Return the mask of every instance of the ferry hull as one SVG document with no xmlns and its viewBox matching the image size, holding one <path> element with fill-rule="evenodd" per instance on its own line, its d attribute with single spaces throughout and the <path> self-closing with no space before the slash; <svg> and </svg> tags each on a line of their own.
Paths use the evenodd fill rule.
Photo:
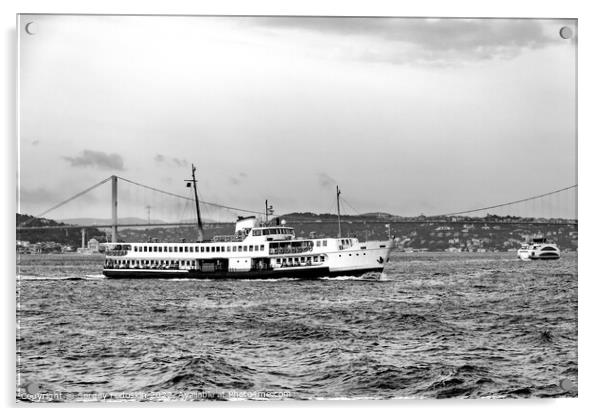
<svg viewBox="0 0 602 416">
<path fill-rule="evenodd" d="M 233 280 L 246 279 L 271 279 L 284 278 L 307 279 L 317 279 L 325 277 L 329 277 L 352 276 L 357 277 L 369 273 L 381 273 L 385 267 L 378 267 L 340 271 L 332 271 L 327 267 L 315 267 L 313 268 L 299 269 L 295 270 L 285 269 L 263 270 L 238 272 L 232 271 L 226 271 L 204 272 L 197 270 L 180 270 L 176 271 L 154 270 L 118 269 L 107 269 L 103 270 L 103 274 L 108 278 L 115 279 L 229 279 Z"/>
</svg>

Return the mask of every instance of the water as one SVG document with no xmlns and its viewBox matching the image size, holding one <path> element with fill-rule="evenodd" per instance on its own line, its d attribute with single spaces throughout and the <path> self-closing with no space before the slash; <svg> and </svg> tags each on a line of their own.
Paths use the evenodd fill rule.
<svg viewBox="0 0 602 416">
<path fill-rule="evenodd" d="M 513 253 L 454 254 L 438 253 L 394 253 L 383 280 L 342 278 L 314 281 L 288 280 L 244 281 L 146 280 L 104 280 L 98 259 L 61 260 L 62 256 L 32 257 L 21 260 L 17 343 L 19 384 L 30 383 L 27 391 L 35 395 L 17 395 L 20 400 L 48 401 L 99 400 L 311 399 L 320 398 L 576 397 L 577 393 L 577 254 L 564 254 L 559 261 L 523 262 L 516 260 Z"/>
</svg>

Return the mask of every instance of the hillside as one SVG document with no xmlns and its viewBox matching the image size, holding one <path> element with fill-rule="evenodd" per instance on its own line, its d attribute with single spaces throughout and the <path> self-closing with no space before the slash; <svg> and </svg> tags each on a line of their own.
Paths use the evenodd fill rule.
<svg viewBox="0 0 602 416">
<path fill-rule="evenodd" d="M 430 223 L 423 217 L 407 218 L 397 217 L 383 213 L 371 213 L 354 216 L 341 216 L 341 232 L 344 237 L 356 237 L 361 240 L 386 239 L 389 232 L 388 223 L 390 223 L 390 234 L 395 236 L 401 248 L 434 251 L 450 250 L 487 251 L 503 251 L 517 249 L 526 238 L 535 235 L 542 235 L 557 243 L 564 250 L 576 250 L 578 246 L 578 238 L 577 227 L 561 223 L 553 224 L 512 224 L 521 218 L 513 217 L 499 217 L 473 218 L 480 223 L 470 224 L 460 222 L 471 218 L 458 219 L 459 223 L 449 222 L 444 224 Z M 294 228 L 298 237 L 332 237 L 338 235 L 338 222 L 335 214 L 318 214 L 307 212 L 294 212 L 278 218 Z M 119 230 L 119 240 L 127 242 L 146 241 L 153 239 L 166 242 L 195 241 L 197 233 L 194 226 L 187 227 L 173 227 L 131 228 Z M 81 234 L 79 228 L 68 230 L 42 230 L 22 231 L 17 233 L 17 239 L 33 242 L 53 241 L 78 247 L 81 243 Z M 210 239 L 217 235 L 231 235 L 234 230 L 234 224 L 226 223 L 204 223 L 205 239 Z M 86 240 L 93 237 L 101 241 L 105 241 L 105 234 L 96 228 L 88 227 Z M 59 223 L 46 219 L 35 219 L 28 225 L 58 225 Z M 17 215 L 17 224 L 33 217 Z M 403 220 L 417 222 L 398 222 Z"/>
<path fill-rule="evenodd" d="M 81 246 L 81 229 L 48 229 L 44 230 L 27 230 L 17 231 L 16 236 L 16 240 L 27 241 L 31 243 L 46 242 L 54 242 L 75 247 Z M 16 215 L 16 225 L 18 226 L 28 220 L 27 227 L 64 225 L 65 223 L 43 218 L 38 218 L 28 215 L 17 214 Z M 105 241 L 105 233 L 97 228 L 91 227 L 86 227 L 86 239 L 95 238 L 100 241 Z"/>
</svg>

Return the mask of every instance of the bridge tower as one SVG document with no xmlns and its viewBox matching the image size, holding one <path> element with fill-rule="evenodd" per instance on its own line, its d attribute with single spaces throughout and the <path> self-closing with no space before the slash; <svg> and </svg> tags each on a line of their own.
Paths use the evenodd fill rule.
<svg viewBox="0 0 602 416">
<path fill-rule="evenodd" d="M 117 212 L 118 204 L 118 187 L 117 182 L 118 178 L 114 175 L 111 176 L 112 192 L 111 202 L 112 212 L 112 233 L 111 242 L 116 243 L 118 239 L 117 232 L 118 216 Z"/>
</svg>

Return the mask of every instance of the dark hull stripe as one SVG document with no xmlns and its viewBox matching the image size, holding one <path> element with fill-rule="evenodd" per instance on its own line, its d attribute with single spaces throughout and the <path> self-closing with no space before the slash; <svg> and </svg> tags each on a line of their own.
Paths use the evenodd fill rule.
<svg viewBox="0 0 602 416">
<path fill-rule="evenodd" d="M 111 269 L 103 270 L 103 274 L 108 278 L 119 279 L 128 279 L 132 278 L 143 279 L 181 279 L 183 278 L 192 279 L 265 279 L 284 278 L 315 279 L 323 277 L 352 276 L 359 276 L 371 272 L 382 272 L 384 267 L 345 271 L 330 271 L 328 267 L 319 267 L 319 268 L 292 270 L 271 270 L 257 271 L 235 272 L 203 272 L 196 270 L 192 270 L 185 273 L 167 273 L 167 272 L 143 270 L 119 270 Z"/>
</svg>

